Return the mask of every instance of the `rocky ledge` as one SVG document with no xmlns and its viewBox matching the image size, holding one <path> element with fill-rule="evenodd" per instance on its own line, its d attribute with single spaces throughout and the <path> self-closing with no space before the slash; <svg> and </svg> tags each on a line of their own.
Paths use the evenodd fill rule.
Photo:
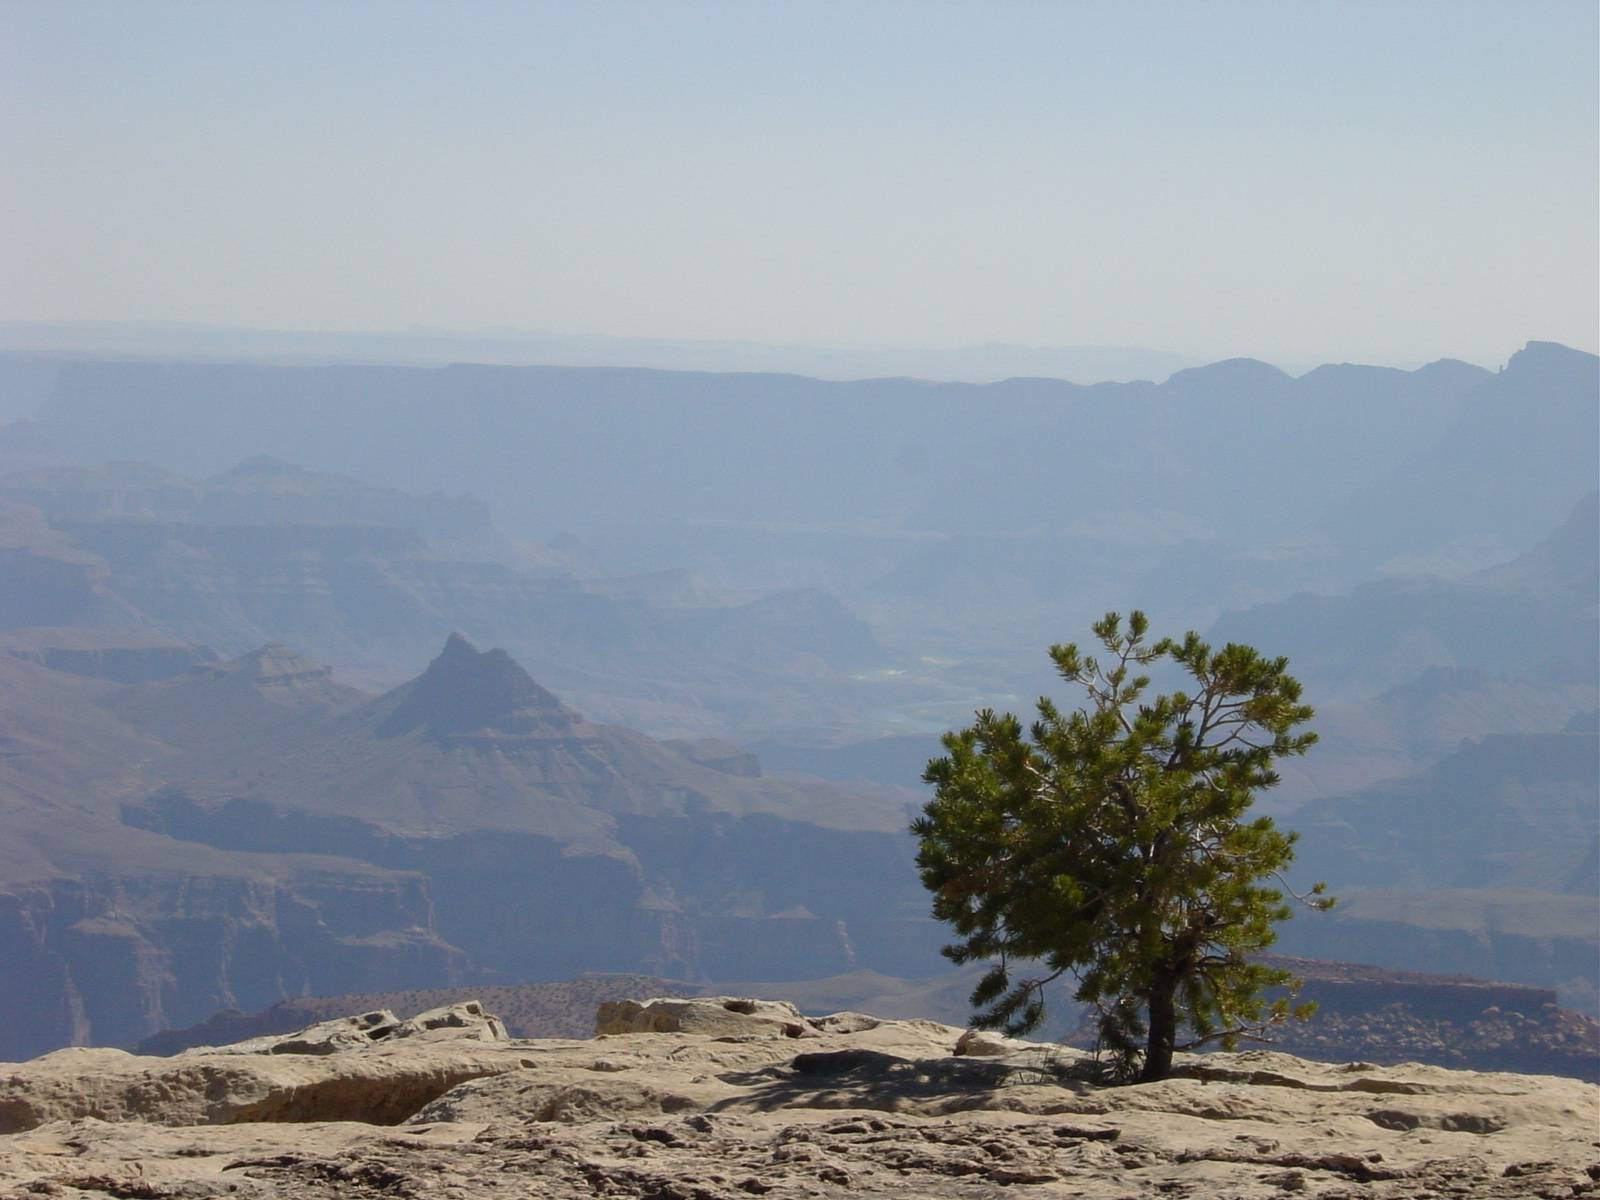
<svg viewBox="0 0 1600 1200">
<path fill-rule="evenodd" d="M 725 1200 L 856 1195 L 911 1197 L 1080 1196 L 1558 1197 L 1600 1195 L 1600 1088 L 1568 1078 L 1468 1072 L 1421 1065 L 1323 1064 L 1263 1051 L 1181 1058 L 1177 1076 L 1162 1083 L 1113 1088 L 1096 1084 L 1093 1060 L 1080 1051 L 978 1035 L 928 1021 L 885 1021 L 853 1012 L 808 1019 L 787 1003 L 724 997 L 611 1002 L 602 1006 L 592 1040 L 513 1040 L 476 1004 L 452 1005 L 403 1022 L 384 1010 L 320 1024 L 295 1033 L 153 1059 L 109 1050 L 68 1050 L 0 1068 L 0 1197 L 443 1197 L 630 1197 L 636 1200 Z"/>
</svg>

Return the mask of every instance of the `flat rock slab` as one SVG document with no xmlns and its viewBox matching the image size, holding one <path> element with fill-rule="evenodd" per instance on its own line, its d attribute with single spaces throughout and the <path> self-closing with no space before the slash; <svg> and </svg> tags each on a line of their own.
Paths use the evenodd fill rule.
<svg viewBox="0 0 1600 1200">
<path fill-rule="evenodd" d="M 0 1137 L 0 1197 L 446 1197 L 620 1197 L 692 1200 L 836 1196 L 957 1197 L 1036 1196 L 1422 1198 L 1600 1196 L 1600 1088 L 1566 1078 L 1473 1073 L 1418 1066 L 1329 1065 L 1262 1051 L 1180 1058 L 1180 1075 L 1160 1083 L 1107 1089 L 1090 1082 L 1082 1054 L 1023 1043 L 983 1057 L 952 1053 L 962 1031 L 928 1022 L 844 1022 L 832 1033 L 821 1020 L 803 1041 L 768 1027 L 765 1033 L 629 1033 L 586 1040 L 491 1043 L 416 1039 L 320 1056 L 256 1055 L 270 1066 L 320 1067 L 441 1056 L 476 1074 L 422 1101 L 396 1126 L 340 1120 L 151 1123 L 193 1109 L 179 1088 L 170 1113 L 151 1103 L 136 1120 L 80 1114 Z M 114 1051 L 58 1054 L 10 1069 L 24 1077 L 44 1063 L 57 1078 L 76 1062 L 82 1079 L 117 1061 Z M 198 1053 L 190 1066 L 251 1057 Z M 0 1085 L 0 1111 L 15 1098 L 10 1085 Z"/>
<path fill-rule="evenodd" d="M 521 1068 L 522 1058 L 509 1051 L 503 1028 L 474 1002 L 428 1012 L 403 1023 L 382 1012 L 318 1024 L 296 1034 L 257 1039 L 227 1047 L 194 1049 L 170 1058 L 138 1056 L 114 1049 L 66 1049 L 20 1064 L 0 1065 L 0 1133 L 15 1133 L 53 1121 L 82 1117 L 172 1125 L 352 1120 L 375 1124 L 395 1124 L 464 1081 Z"/>
</svg>

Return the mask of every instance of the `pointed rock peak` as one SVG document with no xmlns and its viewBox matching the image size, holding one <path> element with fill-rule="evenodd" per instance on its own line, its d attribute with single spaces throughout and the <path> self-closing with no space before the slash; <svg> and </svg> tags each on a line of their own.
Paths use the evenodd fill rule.
<svg viewBox="0 0 1600 1200">
<path fill-rule="evenodd" d="M 448 637 L 441 653 L 435 661 L 453 658 L 469 658 L 476 657 L 479 653 L 475 646 L 463 635 L 458 632 L 452 632 Z"/>
<path fill-rule="evenodd" d="M 440 737 L 492 730 L 515 735 L 536 729 L 570 725 L 578 719 L 501 648 L 480 652 L 464 636 L 452 633 L 442 650 L 421 676 L 384 699 L 393 699 L 393 707 L 378 729 L 381 736 L 398 736 L 419 728 Z"/>
</svg>

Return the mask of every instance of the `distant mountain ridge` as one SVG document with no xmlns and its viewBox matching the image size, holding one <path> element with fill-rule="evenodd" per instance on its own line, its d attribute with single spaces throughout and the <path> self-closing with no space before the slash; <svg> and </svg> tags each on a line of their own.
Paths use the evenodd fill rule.
<svg viewBox="0 0 1600 1200">
<path fill-rule="evenodd" d="M 130 1042 L 160 1027 L 306 993 L 562 977 L 586 970 L 642 971 L 684 977 L 838 972 L 861 964 L 905 971 L 934 963 L 937 938 L 912 869 L 903 798 L 876 790 L 773 780 L 698 743 L 676 746 L 589 721 L 537 684 L 502 650 L 479 651 L 457 635 L 417 679 L 376 698 L 338 684 L 325 668 L 279 646 L 226 662 L 201 661 L 169 679 L 130 683 L 50 668 L 30 658 L 0 652 L 0 951 L 0 999 L 18 1015 L 0 1031 L 0 1058 L 19 1058 L 72 1041 Z"/>
<path fill-rule="evenodd" d="M 119 797 L 144 790 L 180 765 L 195 742 L 210 749 L 212 740 L 193 728 L 240 730 L 232 715 L 251 706 L 117 709 L 163 683 L 117 684 L 0 653 L 0 939 L 0 996 L 15 1015 L 0 1028 L 0 1057 L 15 1059 L 68 1043 L 132 1041 L 158 1024 L 258 995 L 293 994 L 386 979 L 398 987 L 413 979 L 460 980 L 465 956 L 436 936 L 424 877 L 301 847 L 299 854 L 235 853 L 180 842 L 124 823 L 116 810 Z"/>
<path fill-rule="evenodd" d="M 1600 492 L 1590 491 L 1534 549 L 1509 562 L 1458 579 L 1400 578 L 1364 584 L 1346 596 L 1299 595 L 1269 605 L 1225 614 L 1210 630 L 1213 638 L 1264 645 L 1289 655 L 1300 672 L 1324 687 L 1360 687 L 1366 694 L 1402 683 L 1429 668 L 1450 667 L 1528 671 L 1556 661 L 1587 682 L 1600 682 L 1600 664 L 1592 654 L 1574 649 L 1600 646 Z"/>
<path fill-rule="evenodd" d="M 589 709 L 677 736 L 833 737 L 871 717 L 886 734 L 915 709 L 917 724 L 946 724 L 968 710 L 974 689 L 1025 697 L 1036 691 L 1037 648 L 1130 599 L 1181 624 L 1205 626 L 1221 613 L 1303 592 L 1341 592 L 1379 573 L 1464 572 L 1505 559 L 1547 532 L 1600 477 L 1600 359 L 1533 342 L 1497 373 L 1447 360 L 1409 371 L 1333 363 L 1296 378 L 1248 359 L 1177 371 L 1165 381 L 1083 386 L 1032 377 L 978 385 L 883 379 L 836 383 L 790 375 L 551 367 L 287 367 L 75 361 L 63 365 L 38 415 L 0 430 L 0 461 L 138 459 L 207 477 L 261 453 L 392 491 L 480 495 L 517 536 L 573 548 L 570 554 L 639 583 L 601 588 L 615 604 L 546 609 L 537 622 L 477 622 L 462 595 L 407 641 L 361 652 L 410 663 L 453 628 L 510 648 Z M 663 582 L 674 570 L 744 598 L 817 588 L 865 625 L 816 609 L 818 642 L 770 635 L 789 618 L 769 611 L 757 637 L 696 603 L 666 620 L 695 589 Z M 684 658 L 638 681 L 592 652 L 613 650 L 621 626 L 632 662 L 647 671 L 655 647 L 670 642 L 724 663 L 697 690 L 723 694 L 702 723 L 683 692 L 661 701 Z M 313 642 L 305 625 L 258 622 L 225 653 L 279 639 L 355 667 L 361 639 Z M 797 715 L 819 712 L 818 666 L 863 677 L 844 711 L 797 731 Z M 743 721 L 760 690 L 741 686 L 744 664 L 766 660 L 789 690 L 756 721 Z M 445 586 L 408 563 L 396 582 L 421 599 Z M 198 536 L 183 535 L 160 553 L 168 561 L 189 557 Z M 866 630 L 884 651 L 869 661 L 852 648 Z M 215 631 L 191 626 L 180 636 L 221 646 Z M 557 657 L 547 632 L 558 625 L 572 653 Z M 349 539 L 317 553 L 357 556 Z M 606 692 L 627 689 L 626 706 L 612 707 Z M 217 569 L 249 577 L 245 565 L 226 560 Z M 199 557 L 228 558 L 214 542 Z"/>
<path fill-rule="evenodd" d="M 841 380 L 890 376 L 981 381 L 1026 375 L 1066 378 L 1089 382 L 1107 379 L 1162 378 L 1193 361 L 1187 356 L 1151 348 L 1089 345 L 1041 346 L 990 344 L 946 348 L 807 346 L 562 334 L 531 330 L 435 330 L 335 332 L 244 329 L 180 323 L 124 323 L 0 321 L 0 345 L 20 358 L 135 356 L 141 358 L 278 362 L 479 363 L 630 367 L 723 372 L 785 372 Z"/>
<path fill-rule="evenodd" d="M 471 496 L 420 495 L 374 487 L 341 476 L 315 473 L 271 456 L 259 455 L 205 480 L 195 480 L 139 462 L 115 461 L 96 467 L 69 466 L 33 469 L 0 476 L 0 499 L 37 507 L 54 522 L 136 519 L 217 526 L 312 524 L 372 525 L 414 529 L 426 536 L 445 539 L 465 537 L 485 530 L 490 522 L 487 506 Z"/>
<path fill-rule="evenodd" d="M 1324 518 L 1329 529 L 1363 530 L 1377 548 L 1391 550 L 1440 541 L 1463 529 L 1497 534 L 1506 548 L 1523 545 L 1542 535 L 1562 513 L 1600 481 L 1600 358 L 1550 342 L 1533 341 L 1509 359 L 1502 371 L 1464 395 L 1461 407 L 1439 437 L 1412 448 L 1379 487 L 1353 492 Z"/>
<path fill-rule="evenodd" d="M 762 979 L 863 969 L 922 974 L 939 939 L 908 864 L 904 824 L 933 735 L 988 705 L 1027 713 L 1034 695 L 1061 692 L 1041 651 L 1110 607 L 1145 606 L 1162 632 L 1193 626 L 1290 656 L 1326 740 L 1264 801 L 1338 850 L 1327 873 L 1346 902 L 1326 920 L 1295 919 L 1285 936 L 1298 952 L 1536 981 L 1593 1008 L 1595 843 L 1573 719 L 1600 704 L 1595 534 L 1600 359 L 1534 342 L 1497 374 L 1447 360 L 1412 372 L 1333 364 L 1296 378 L 1258 361 L 1229 360 L 1149 383 L 1085 387 L 1026 377 L 988 386 L 551 368 L 301 368 L 80 362 L 60 367 L 38 415 L 0 429 L 0 510 L 0 930 L 0 957 L 22 965 L 4 1002 L 30 1020 L 2 1036 L 131 1040 L 152 1026 L 263 997 L 612 970 Z M 767 775 L 738 742 L 764 742 L 791 772 L 900 785 L 836 787 Z M 516 529 L 484 525 L 488 503 Z"/>
<path fill-rule="evenodd" d="M 1049 487 L 1039 470 L 1074 445 L 1114 447 L 1136 434 L 1156 440 L 1163 458 L 1182 449 L 1201 461 L 1242 436 L 1258 443 L 1253 466 L 1304 482 L 1295 443 L 1275 435 L 1291 432 L 1318 452 L 1348 488 L 1382 476 L 1459 415 L 1467 394 L 1494 382 L 1494 375 L 1462 364 L 1439 364 L 1413 372 L 1327 367 L 1297 380 L 1250 359 L 1179 371 L 1164 383 L 1081 385 L 1023 377 L 991 385 L 940 384 L 891 379 L 838 384 L 792 376 L 548 367 L 330 368 L 68 363 L 29 436 L 57 441 L 82 457 L 139 458 L 179 470 L 212 471 L 261 450 L 318 469 L 350 474 L 353 465 L 336 447 L 362 444 L 362 461 L 383 471 L 389 486 L 449 490 L 468 478 L 498 512 L 530 500 L 545 523 L 582 532 L 636 517 L 616 502 L 642 489 L 655 497 L 649 518 L 823 521 L 866 512 L 919 513 L 918 524 L 940 529 L 952 514 L 926 495 L 931 470 L 958 457 L 977 478 L 1010 479 L 1009 494 Z M 1015 528 L 1019 513 L 998 510 L 980 493 L 968 495 L 963 528 Z M 1206 504 L 1235 496 L 1195 497 L 1182 473 L 1158 484 Z M 830 486 L 817 489 L 811 471 L 826 463 Z M 158 432 L 180 427 L 186 432 L 181 448 Z M 999 453 L 1009 461 L 1004 476 L 986 462 Z M 1293 426 L 1271 416 L 1287 406 L 1297 419 Z M 1513 379 L 1536 374 L 1513 360 Z M 1160 494 L 1147 500 L 1155 507 L 1172 507 Z M 1324 403 L 1339 386 L 1343 403 Z"/>
<path fill-rule="evenodd" d="M 1466 743 L 1423 776 L 1372 786 L 1353 796 L 1314 802 L 1294 814 L 1294 824 L 1303 837 L 1294 872 L 1301 879 L 1324 879 L 1333 886 L 1420 890 L 1462 888 L 1543 890 L 1581 897 L 1600 892 L 1600 876 L 1594 873 L 1600 833 L 1595 826 L 1595 801 L 1600 792 L 1600 733 L 1574 730 L 1534 734 L 1496 734 Z"/>
<path fill-rule="evenodd" d="M 559 556 L 498 535 L 481 503 L 468 497 L 414 496 L 259 457 L 203 482 L 137 463 L 40 469 L 0 476 L 0 560 L 9 582 L 0 589 L 0 631 L 63 625 L 240 653 L 266 642 L 287 643 L 334 663 L 363 682 L 388 683 L 456 628 L 509 645 L 570 686 L 583 686 L 625 711 L 630 691 L 648 696 L 666 725 L 705 705 L 704 677 L 752 676 L 777 689 L 876 665 L 883 653 L 866 625 L 832 596 L 813 588 L 724 599 L 709 588 L 656 605 L 647 592 L 621 584 L 591 587 L 565 569 Z M 681 723 L 673 732 L 700 734 L 708 731 Z"/>
</svg>

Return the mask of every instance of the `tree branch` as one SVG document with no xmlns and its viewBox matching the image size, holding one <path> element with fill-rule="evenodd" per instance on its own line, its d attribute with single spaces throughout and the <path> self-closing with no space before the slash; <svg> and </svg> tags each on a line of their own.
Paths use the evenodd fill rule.
<svg viewBox="0 0 1600 1200">
<path fill-rule="evenodd" d="M 1264 1036 L 1264 1031 L 1283 1024 L 1285 1019 L 1280 1017 L 1267 1020 L 1258 1024 L 1238 1027 L 1209 1034 L 1172 1047 L 1176 1051 L 1188 1051 L 1219 1040 L 1234 1038 L 1265 1044 L 1274 1044 L 1274 1039 Z"/>
<path fill-rule="evenodd" d="M 1272 871 L 1269 876 L 1274 879 L 1297 901 L 1319 911 L 1325 911 L 1333 906 L 1333 898 L 1319 896 L 1315 890 L 1305 893 L 1298 892 L 1289 883 L 1280 871 Z"/>
</svg>

